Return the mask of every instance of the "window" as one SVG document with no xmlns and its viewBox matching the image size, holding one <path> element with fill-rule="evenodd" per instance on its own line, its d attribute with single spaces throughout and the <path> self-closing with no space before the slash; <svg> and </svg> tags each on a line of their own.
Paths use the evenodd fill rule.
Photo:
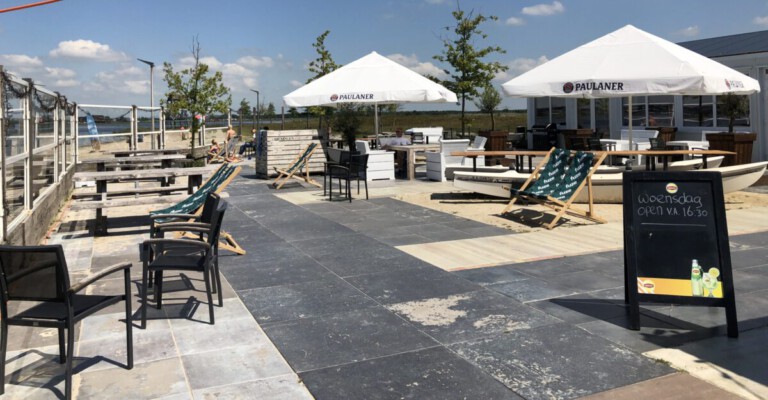
<svg viewBox="0 0 768 400">
<path fill-rule="evenodd" d="M 609 99 L 605 98 L 604 98 L 594 100 L 595 116 L 594 126 L 593 128 L 595 132 L 601 132 L 607 135 L 610 131 L 609 104 Z"/>
<path fill-rule="evenodd" d="M 745 109 L 741 112 L 735 115 L 734 124 L 734 131 L 739 127 L 749 127 L 751 123 L 750 121 L 749 106 L 749 98 L 746 96 L 740 96 L 736 95 L 732 97 L 732 101 L 745 101 Z M 716 121 L 718 127 L 729 128 L 730 118 L 726 110 L 726 106 L 724 103 L 727 98 L 726 96 L 716 96 L 716 107 L 717 117 Z M 731 107 L 733 107 L 732 103 Z"/>
<path fill-rule="evenodd" d="M 564 98 L 554 98 L 550 98 L 551 112 L 551 123 L 557 124 L 559 126 L 564 126 L 566 123 L 566 106 Z"/>
<path fill-rule="evenodd" d="M 713 121 L 714 111 L 713 104 L 713 96 L 683 96 L 683 126 L 692 127 L 713 127 Z"/>
<path fill-rule="evenodd" d="M 543 126 L 548 124 L 550 120 L 549 98 L 545 97 L 540 98 L 534 98 L 534 109 L 535 117 L 533 125 L 541 125 Z"/>
<path fill-rule="evenodd" d="M 633 104 L 632 105 L 632 126 L 645 126 L 647 121 L 646 114 L 647 107 L 646 106 L 646 99 L 644 96 L 632 97 Z M 622 122 L 623 126 L 629 126 L 629 103 L 627 98 L 622 98 Z"/>
<path fill-rule="evenodd" d="M 674 96 L 668 95 L 647 96 L 648 126 L 657 127 L 671 127 L 675 125 L 674 116 Z"/>
<path fill-rule="evenodd" d="M 577 101 L 577 128 L 592 128 L 592 100 L 588 99 L 579 98 Z"/>
</svg>

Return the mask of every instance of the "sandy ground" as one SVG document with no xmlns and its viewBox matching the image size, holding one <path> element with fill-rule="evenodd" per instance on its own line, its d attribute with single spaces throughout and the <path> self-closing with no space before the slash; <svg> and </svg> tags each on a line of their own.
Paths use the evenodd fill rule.
<svg viewBox="0 0 768 400">
<path fill-rule="evenodd" d="M 501 212 L 507 206 L 507 201 L 497 198 L 470 193 L 460 192 L 450 193 L 411 193 L 396 195 L 397 199 L 480 222 L 517 232 L 527 232 L 545 229 L 540 226 L 542 221 L 551 220 L 551 209 L 540 205 L 522 206 L 515 206 L 510 214 L 502 216 Z M 768 207 L 768 194 L 741 191 L 725 195 L 726 210 L 759 207 Z M 622 222 L 622 204 L 594 204 L 594 213 L 610 222 Z M 584 225 L 594 223 L 583 219 L 566 216 L 563 227 Z M 574 207 L 585 209 L 588 205 L 575 203 Z M 547 215 L 541 212 L 548 211 Z"/>
<path fill-rule="evenodd" d="M 129 144 L 124 140 L 107 143 L 100 143 L 97 151 L 90 145 L 83 145 L 80 149 L 80 158 L 83 159 L 110 157 L 110 155 L 105 152 L 119 150 L 125 150 L 129 149 Z M 177 131 L 172 132 L 167 132 L 165 138 L 165 148 L 189 148 L 190 143 L 188 130 L 183 141 L 181 134 Z M 206 145 L 209 145 L 212 139 L 216 139 L 218 143 L 222 144 L 224 142 L 226 127 L 224 128 L 215 128 L 206 130 Z M 148 149 L 152 148 L 152 144 L 147 136 L 144 141 L 137 144 L 139 149 Z"/>
</svg>

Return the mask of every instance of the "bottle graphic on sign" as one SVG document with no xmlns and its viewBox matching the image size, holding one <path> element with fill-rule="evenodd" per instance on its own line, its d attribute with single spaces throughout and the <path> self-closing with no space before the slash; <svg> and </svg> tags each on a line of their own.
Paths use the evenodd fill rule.
<svg viewBox="0 0 768 400">
<path fill-rule="evenodd" d="M 691 272 L 691 276 L 692 296 L 702 296 L 702 280 L 701 282 L 702 276 L 701 269 L 698 263 L 697 259 L 693 259 L 692 262 Z"/>
</svg>

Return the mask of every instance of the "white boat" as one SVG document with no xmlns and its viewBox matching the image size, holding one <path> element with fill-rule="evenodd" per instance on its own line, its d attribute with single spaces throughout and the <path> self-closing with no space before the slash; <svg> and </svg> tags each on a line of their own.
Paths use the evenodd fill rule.
<svg viewBox="0 0 768 400">
<path fill-rule="evenodd" d="M 501 173 L 464 172 L 455 172 L 454 187 L 462 190 L 480 193 L 495 197 L 510 198 L 510 187 L 518 187 L 528 179 L 530 173 L 521 173 L 512 170 Z M 768 161 L 723 167 L 718 167 L 693 171 L 719 171 L 722 175 L 724 193 L 734 192 L 747 188 L 759 180 L 765 172 Z M 592 185 L 593 201 L 597 203 L 622 203 L 622 173 L 601 173 L 592 175 Z M 581 203 L 587 202 L 587 190 L 583 189 L 575 201 Z"/>
<path fill-rule="evenodd" d="M 686 171 L 703 168 L 703 160 L 700 158 L 692 158 L 694 159 L 683 160 L 670 162 L 667 169 L 669 171 Z M 625 166 L 600 165 L 595 173 L 620 173 L 626 170 Z M 707 168 L 709 169 L 719 167 L 724 159 L 724 156 L 707 157 Z M 637 165 L 633 165 L 632 169 L 636 171 L 641 171 L 647 169 L 644 163 Z M 657 167 L 661 168 L 661 163 L 657 163 Z"/>
</svg>

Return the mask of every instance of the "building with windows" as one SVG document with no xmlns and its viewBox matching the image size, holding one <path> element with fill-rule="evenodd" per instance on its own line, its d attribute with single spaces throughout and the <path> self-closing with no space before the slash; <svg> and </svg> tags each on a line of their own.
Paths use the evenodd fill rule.
<svg viewBox="0 0 768 400">
<path fill-rule="evenodd" d="M 734 131 L 757 132 L 759 136 L 753 147 L 753 161 L 768 160 L 768 111 L 766 107 L 768 103 L 768 30 L 678 43 L 682 46 L 721 63 L 758 80 L 762 91 L 749 96 L 750 102 L 749 113 L 736 119 Z M 689 96 L 653 95 L 653 96 L 633 96 L 633 127 L 639 129 L 649 126 L 662 127 L 676 127 L 680 135 L 700 136 L 705 131 L 728 131 L 728 117 L 718 113 L 719 96 Z M 527 102 L 529 126 L 555 123 L 561 128 L 589 128 L 608 137 L 619 138 L 621 129 L 628 129 L 628 98 L 582 99 L 544 97 L 540 98 L 529 98 Z"/>
</svg>

